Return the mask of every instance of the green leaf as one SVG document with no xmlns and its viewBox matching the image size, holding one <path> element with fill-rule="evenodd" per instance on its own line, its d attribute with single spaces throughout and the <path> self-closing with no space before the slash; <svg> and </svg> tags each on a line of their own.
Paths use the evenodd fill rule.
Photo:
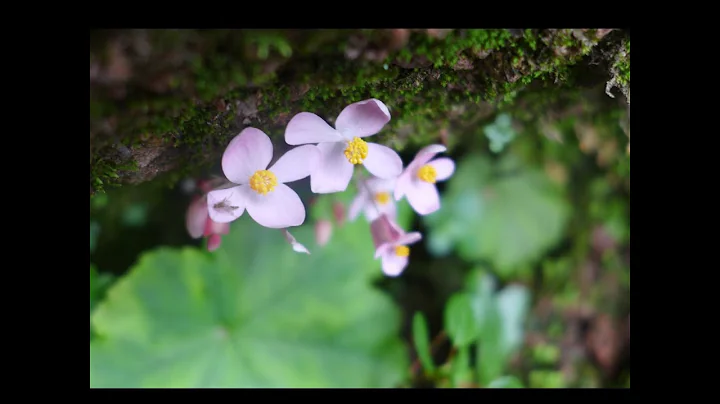
<svg viewBox="0 0 720 404">
<path fill-rule="evenodd" d="M 481 385 L 486 385 L 504 374 L 510 358 L 522 345 L 524 333 L 524 323 L 527 313 L 529 302 L 529 292 L 521 285 L 511 285 L 496 293 L 496 280 L 485 271 L 479 269 L 472 272 L 468 278 L 466 290 L 470 297 L 472 310 L 479 329 L 478 344 L 476 348 L 478 374 L 478 378 Z"/>
<path fill-rule="evenodd" d="M 107 289 L 112 281 L 112 277 L 107 274 L 99 274 L 94 265 L 90 264 L 90 314 L 92 315 L 93 311 L 97 305 L 104 297 Z M 94 335 L 94 331 L 91 323 L 90 330 L 90 338 L 92 339 Z"/>
<path fill-rule="evenodd" d="M 430 340 L 427 322 L 422 312 L 415 312 L 413 319 L 412 327 L 413 335 L 413 340 L 418 357 L 423 368 L 426 374 L 431 374 L 436 370 L 432 359 L 432 355 L 430 347 Z"/>
<path fill-rule="evenodd" d="M 451 368 L 451 375 L 450 375 L 453 386 L 458 387 L 464 383 L 472 381 L 472 370 L 470 364 L 470 354 L 468 346 L 458 347 L 456 356 L 453 358 Z"/>
<path fill-rule="evenodd" d="M 500 316 L 502 319 L 503 351 L 509 356 L 522 346 L 524 335 L 524 324 L 528 311 L 530 303 L 530 296 L 528 291 L 525 287 L 518 285 L 510 285 L 500 291 L 496 297 L 496 303 Z"/>
<path fill-rule="evenodd" d="M 494 123 L 484 127 L 483 131 L 490 142 L 489 146 L 491 151 L 498 153 L 502 151 L 508 143 L 516 137 L 516 133 L 513 128 L 510 116 L 506 114 L 499 114 Z"/>
<path fill-rule="evenodd" d="M 212 253 L 193 248 L 174 249 L 162 248 L 143 255 L 127 276 L 116 283 L 90 318 L 100 336 L 90 343 L 90 385 L 96 387 L 393 387 L 405 377 L 408 365 L 404 348 L 399 338 L 399 311 L 388 297 L 371 286 L 371 279 L 381 273 L 378 262 L 373 260 L 373 247 L 368 235 L 352 225 L 342 226 L 323 249 L 314 244 L 312 225 L 291 229 L 293 236 L 311 250 L 311 255 L 294 253 L 278 230 L 262 228 L 249 218 L 243 217 L 233 223 L 220 248 Z"/>
<path fill-rule="evenodd" d="M 503 376 L 494 380 L 487 385 L 488 388 L 525 388 L 520 380 L 513 376 Z"/>
<path fill-rule="evenodd" d="M 478 328 L 471 304 L 470 297 L 464 293 L 457 293 L 451 296 L 445 307 L 445 328 L 451 340 L 456 348 L 465 347 L 473 343 L 478 334 Z"/>
<path fill-rule="evenodd" d="M 472 262 L 489 261 L 503 278 L 508 278 L 527 265 L 540 259 L 544 253 L 557 244 L 563 236 L 568 214 L 568 205 L 561 192 L 542 171 L 525 167 L 509 155 L 495 165 L 481 156 L 471 156 L 459 162 L 456 174 L 449 180 L 448 189 L 443 198 L 443 209 L 423 218 L 428 226 L 429 247 L 432 253 L 439 256 L 447 254 L 452 246 L 462 258 Z"/>
<path fill-rule="evenodd" d="M 99 274 L 95 266 L 90 263 L 90 311 L 91 313 L 101 299 L 104 298 L 105 293 L 112 281 L 112 277 L 107 274 Z"/>
</svg>

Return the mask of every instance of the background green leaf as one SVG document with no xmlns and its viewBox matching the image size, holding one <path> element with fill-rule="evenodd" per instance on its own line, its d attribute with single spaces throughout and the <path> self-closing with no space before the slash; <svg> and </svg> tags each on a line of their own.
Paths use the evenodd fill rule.
<svg viewBox="0 0 720 404">
<path fill-rule="evenodd" d="M 477 269 L 468 278 L 466 288 L 476 323 L 479 329 L 476 348 L 478 377 L 482 386 L 487 385 L 505 373 L 510 357 L 521 347 L 524 336 L 524 322 L 527 315 L 530 295 L 526 288 L 520 285 L 509 285 L 496 293 L 497 284 L 493 277 L 485 271 Z"/>
<path fill-rule="evenodd" d="M 475 262 L 489 261 L 502 277 L 510 276 L 525 265 L 538 259 L 561 239 L 568 216 L 568 206 L 561 192 L 542 171 L 526 167 L 511 156 L 507 156 L 494 165 L 488 159 L 477 155 L 472 155 L 459 162 L 456 174 L 449 180 L 448 189 L 443 199 L 443 209 L 424 218 L 429 230 L 429 249 L 438 256 L 448 254 L 453 246 L 462 258 Z"/>
<path fill-rule="evenodd" d="M 512 121 L 509 115 L 505 114 L 499 114 L 493 123 L 484 127 L 483 130 L 490 143 L 488 148 L 495 153 L 498 153 L 502 151 L 508 143 L 512 141 L 517 135 L 512 126 Z"/>
<path fill-rule="evenodd" d="M 163 248 L 144 255 L 128 275 L 116 283 L 91 318 L 100 338 L 91 341 L 90 386 L 103 387 L 392 387 L 403 379 L 408 365 L 405 351 L 398 338 L 399 314 L 390 299 L 370 285 L 370 280 L 380 274 L 379 262 L 372 260 L 373 250 L 367 229 L 362 223 L 348 224 L 336 232 L 328 245 L 321 249 L 315 245 L 311 226 L 292 229 L 293 236 L 311 250 L 312 255 L 298 254 L 292 251 L 279 231 L 263 228 L 244 216 L 232 224 L 231 233 L 224 238 L 220 249 L 211 254 L 192 248 L 175 249 Z"/>
<path fill-rule="evenodd" d="M 432 354 L 430 346 L 430 339 L 427 322 L 422 312 L 415 312 L 413 319 L 412 327 L 413 335 L 413 340 L 418 357 L 423 368 L 426 373 L 431 374 L 436 370 L 432 358 Z"/>
<path fill-rule="evenodd" d="M 456 293 L 450 297 L 445 309 L 445 328 L 454 346 L 459 347 L 466 347 L 473 343 L 478 334 L 478 328 L 471 304 L 469 296 L 463 293 Z"/>
</svg>

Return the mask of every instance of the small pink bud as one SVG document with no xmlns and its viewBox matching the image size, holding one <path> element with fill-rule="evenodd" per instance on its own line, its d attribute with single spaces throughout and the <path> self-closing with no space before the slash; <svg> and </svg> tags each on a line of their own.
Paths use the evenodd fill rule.
<svg viewBox="0 0 720 404">
<path fill-rule="evenodd" d="M 376 249 L 383 244 L 392 242 L 401 236 L 401 230 L 389 219 L 387 215 L 382 215 L 370 223 L 370 228 L 372 237 Z"/>
<path fill-rule="evenodd" d="M 334 218 L 339 227 L 343 226 L 346 216 L 346 210 L 344 204 L 340 202 L 334 202 L 332 206 Z"/>
<path fill-rule="evenodd" d="M 220 247 L 221 241 L 221 236 L 217 234 L 213 234 L 208 237 L 207 242 L 207 250 L 211 252 L 215 250 Z"/>
<path fill-rule="evenodd" d="M 331 237 L 333 228 L 332 224 L 329 220 L 321 219 L 316 222 L 315 227 L 315 232 L 316 242 L 318 246 L 322 246 L 326 245 L 329 241 Z"/>
</svg>

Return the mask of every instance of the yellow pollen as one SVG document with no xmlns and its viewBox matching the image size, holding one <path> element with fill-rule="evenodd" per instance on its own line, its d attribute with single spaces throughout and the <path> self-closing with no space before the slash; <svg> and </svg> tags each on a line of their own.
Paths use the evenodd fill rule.
<svg viewBox="0 0 720 404">
<path fill-rule="evenodd" d="M 265 170 L 258 170 L 251 176 L 249 182 L 250 188 L 260 194 L 265 195 L 269 192 L 272 192 L 278 183 L 277 178 L 271 171 Z"/>
<path fill-rule="evenodd" d="M 379 204 L 384 205 L 388 203 L 390 199 L 390 194 L 387 192 L 380 192 L 375 194 L 375 199 Z"/>
<path fill-rule="evenodd" d="M 425 165 L 418 169 L 417 173 L 417 177 L 422 181 L 429 183 L 435 183 L 437 174 L 436 170 L 433 166 L 429 165 Z"/>
<path fill-rule="evenodd" d="M 368 154 L 368 148 L 367 143 L 358 137 L 354 137 L 351 141 L 348 142 L 348 145 L 344 152 L 345 155 L 349 162 L 356 165 L 361 164 Z"/>
<path fill-rule="evenodd" d="M 405 246 L 398 246 L 396 247 L 395 248 L 395 254 L 399 257 L 408 257 L 410 252 L 410 251 L 409 247 Z"/>
</svg>

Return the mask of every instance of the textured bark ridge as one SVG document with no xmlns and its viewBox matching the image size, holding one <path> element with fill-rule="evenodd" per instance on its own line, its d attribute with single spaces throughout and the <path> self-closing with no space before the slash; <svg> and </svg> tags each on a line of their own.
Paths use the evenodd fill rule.
<svg viewBox="0 0 720 404">
<path fill-rule="evenodd" d="M 380 99 L 391 109 L 392 121 L 374 140 L 400 150 L 433 142 L 452 144 L 499 110 L 511 110 L 529 120 L 578 97 L 579 91 L 590 91 L 590 102 L 603 103 L 620 99 L 630 105 L 630 32 L 608 29 L 536 30 L 487 30 L 394 29 L 386 30 L 151 30 L 90 31 L 90 195 L 111 186 L 139 183 L 160 177 L 171 183 L 217 161 L 228 141 L 245 126 L 259 127 L 280 144 L 286 123 L 296 112 L 311 111 L 331 121 L 347 104 L 372 97 Z"/>
</svg>

